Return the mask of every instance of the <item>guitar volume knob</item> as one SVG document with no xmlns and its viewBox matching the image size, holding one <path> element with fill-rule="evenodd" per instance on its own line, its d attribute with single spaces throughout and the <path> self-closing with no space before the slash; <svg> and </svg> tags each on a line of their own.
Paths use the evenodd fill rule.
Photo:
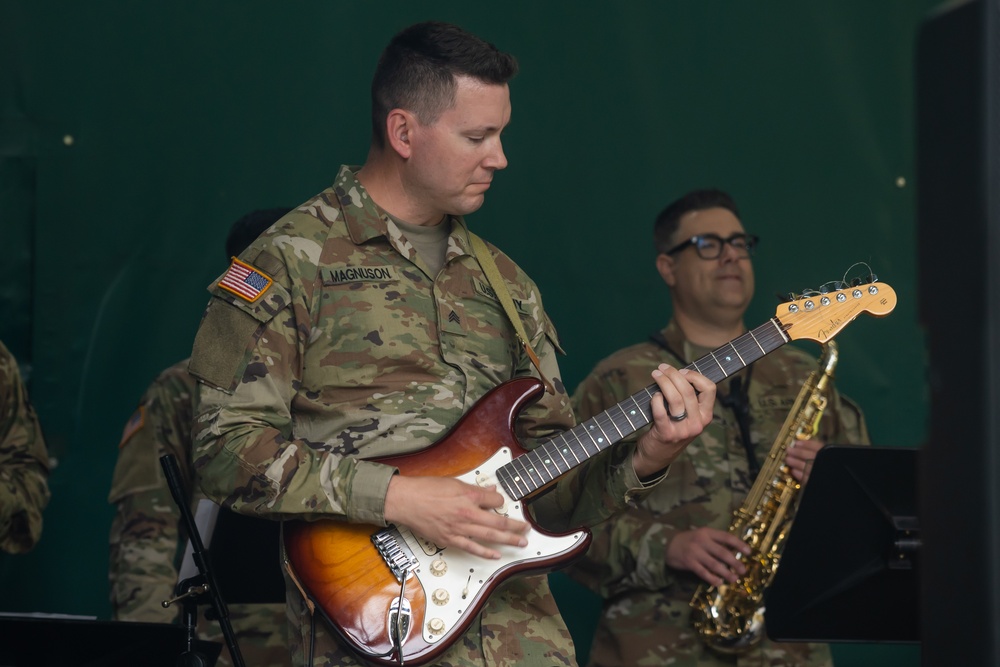
<svg viewBox="0 0 1000 667">
<path fill-rule="evenodd" d="M 446 628 L 446 624 L 442 619 L 438 618 L 433 618 L 428 621 L 427 626 L 428 631 L 433 635 L 439 635 L 443 634 Z"/>
<path fill-rule="evenodd" d="M 442 576 L 446 573 L 448 569 L 447 564 L 443 559 L 437 558 L 431 562 L 429 568 L 432 575 L 438 577 Z"/>
</svg>

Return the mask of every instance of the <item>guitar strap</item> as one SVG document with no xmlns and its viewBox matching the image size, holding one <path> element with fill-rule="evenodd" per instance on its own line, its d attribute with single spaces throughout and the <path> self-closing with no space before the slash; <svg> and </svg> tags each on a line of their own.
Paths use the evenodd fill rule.
<svg viewBox="0 0 1000 667">
<path fill-rule="evenodd" d="M 540 378 L 548 393 L 555 394 L 554 387 L 544 374 L 541 368 L 539 360 L 528 341 L 528 337 L 523 327 L 520 317 L 516 311 L 512 298 L 489 250 L 485 243 L 480 237 L 469 231 L 469 235 L 474 255 L 477 259 L 514 329 L 527 355 L 537 370 Z"/>
</svg>

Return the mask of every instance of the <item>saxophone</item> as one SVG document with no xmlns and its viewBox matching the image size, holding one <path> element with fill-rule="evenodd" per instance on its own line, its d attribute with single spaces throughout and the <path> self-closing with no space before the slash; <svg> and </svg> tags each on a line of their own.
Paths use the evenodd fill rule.
<svg viewBox="0 0 1000 667">
<path fill-rule="evenodd" d="M 816 435 L 822 414 L 827 404 L 827 396 L 838 356 L 836 344 L 831 340 L 824 344 L 819 366 L 806 380 L 755 482 L 742 506 L 734 513 L 729 532 L 745 541 L 753 549 L 750 555 L 737 554 L 737 558 L 744 561 L 747 572 L 735 582 L 712 586 L 702 583 L 691 601 L 691 623 L 710 650 L 727 655 L 743 653 L 759 643 L 764 633 L 764 616 L 763 593 L 772 581 L 780 560 L 780 555 L 793 520 L 800 488 L 784 461 L 787 449 L 794 441 L 812 439 Z"/>
</svg>

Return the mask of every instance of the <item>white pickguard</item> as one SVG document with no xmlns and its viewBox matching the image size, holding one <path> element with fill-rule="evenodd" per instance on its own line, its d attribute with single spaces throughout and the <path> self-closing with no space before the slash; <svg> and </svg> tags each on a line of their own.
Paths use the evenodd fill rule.
<svg viewBox="0 0 1000 667">
<path fill-rule="evenodd" d="M 458 625 L 483 588 L 490 584 L 498 572 L 512 565 L 548 559 L 573 549 L 587 536 L 583 531 L 557 536 L 544 535 L 531 528 L 527 534 L 528 546 L 490 545 L 501 553 L 499 560 L 488 560 L 457 549 L 442 549 L 414 534 L 408 528 L 400 526 L 398 530 L 416 563 L 407 579 L 407 587 L 414 585 L 413 576 L 424 590 L 427 600 L 426 621 L 421 629 L 424 640 L 429 643 L 440 641 Z M 483 487 L 494 485 L 505 499 L 505 505 L 495 511 L 511 518 L 527 522 L 523 504 L 507 497 L 495 476 L 495 470 L 513 460 L 509 448 L 502 448 L 475 470 L 456 477 L 460 481 Z"/>
</svg>

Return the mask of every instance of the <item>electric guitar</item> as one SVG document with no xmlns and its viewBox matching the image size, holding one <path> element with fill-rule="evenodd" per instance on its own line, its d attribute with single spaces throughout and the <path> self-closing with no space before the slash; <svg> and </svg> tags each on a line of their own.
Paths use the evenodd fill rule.
<svg viewBox="0 0 1000 667">
<path fill-rule="evenodd" d="M 552 570 L 584 552 L 592 538 L 585 527 L 567 534 L 552 534 L 532 524 L 527 547 L 492 545 L 502 554 L 499 560 L 482 559 L 457 549 L 441 548 L 403 526 L 378 527 L 326 519 L 312 522 L 285 522 L 284 537 L 288 571 L 312 604 L 318 607 L 342 641 L 362 658 L 383 665 L 422 665 L 439 657 L 465 632 L 492 592 L 510 576 Z M 531 523 L 525 504 L 529 497 L 566 472 L 603 451 L 652 421 L 650 402 L 659 389 L 655 383 L 592 418 L 526 452 L 514 436 L 514 425 L 522 409 L 541 396 L 545 388 L 536 378 L 519 378 L 502 383 L 479 400 L 439 442 L 420 452 L 375 460 L 397 467 L 403 475 L 453 477 L 470 484 L 496 487 L 506 501 L 499 513 Z M 874 282 L 797 299 L 779 306 L 774 318 L 687 366 L 718 382 L 792 340 L 828 341 L 861 313 L 885 317 L 897 305 L 894 289 L 883 283 Z"/>
</svg>

